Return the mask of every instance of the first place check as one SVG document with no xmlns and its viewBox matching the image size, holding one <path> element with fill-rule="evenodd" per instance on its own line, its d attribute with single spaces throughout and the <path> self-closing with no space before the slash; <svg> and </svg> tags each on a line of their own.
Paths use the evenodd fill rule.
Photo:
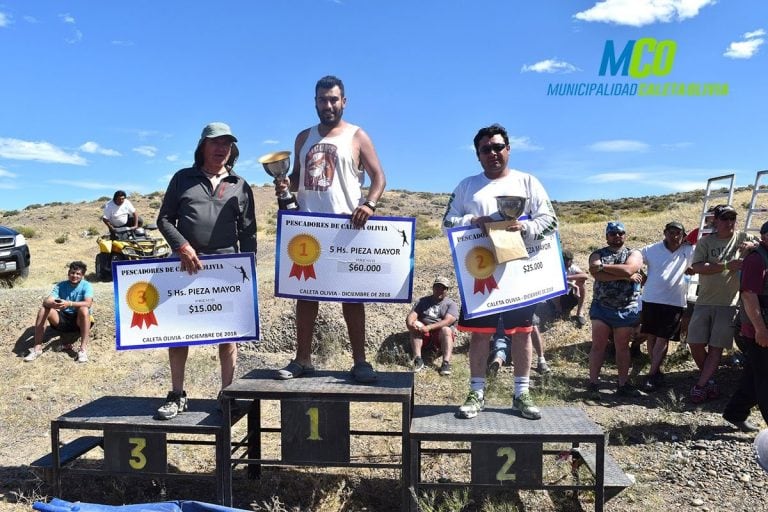
<svg viewBox="0 0 768 512">
<path fill-rule="evenodd" d="M 278 215 L 278 227 L 276 249 L 275 295 L 279 297 L 342 302 L 410 302 L 412 295 L 415 219 L 400 217 L 370 217 L 362 228 L 354 228 L 348 215 L 341 215 L 299 212 L 293 213 L 281 210 Z"/>
<path fill-rule="evenodd" d="M 113 263 L 116 323 L 116 344 L 118 350 L 182 346 L 259 340 L 259 328 L 257 281 L 254 253 L 199 256 L 204 269 L 193 275 L 181 270 L 179 258 L 156 259 L 140 261 L 121 261 Z"/>
</svg>

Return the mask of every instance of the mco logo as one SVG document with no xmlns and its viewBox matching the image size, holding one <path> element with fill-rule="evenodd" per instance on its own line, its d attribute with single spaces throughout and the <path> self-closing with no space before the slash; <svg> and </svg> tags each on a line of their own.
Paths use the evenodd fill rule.
<svg viewBox="0 0 768 512">
<path fill-rule="evenodd" d="M 606 40 L 599 71 L 599 76 L 605 76 L 607 72 L 612 76 L 628 76 L 638 79 L 654 76 L 666 76 L 671 72 L 674 62 L 677 46 L 676 42 L 672 40 L 664 40 L 658 41 L 653 38 L 642 38 L 628 41 L 619 55 L 616 55 L 616 48 L 613 40 Z"/>
</svg>

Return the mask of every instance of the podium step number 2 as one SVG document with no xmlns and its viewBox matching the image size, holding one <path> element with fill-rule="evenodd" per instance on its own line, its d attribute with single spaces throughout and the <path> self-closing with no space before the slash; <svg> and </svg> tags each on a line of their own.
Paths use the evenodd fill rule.
<svg viewBox="0 0 768 512">
<path fill-rule="evenodd" d="M 542 485 L 542 461 L 543 451 L 541 443 L 506 443 L 472 442 L 471 449 L 471 475 L 472 483 L 478 485 L 538 486 Z"/>
<path fill-rule="evenodd" d="M 284 462 L 293 463 L 316 463 L 320 464 L 341 463 L 348 463 L 350 459 L 350 421 L 349 402 L 298 400 L 281 400 L 281 457 Z"/>
</svg>

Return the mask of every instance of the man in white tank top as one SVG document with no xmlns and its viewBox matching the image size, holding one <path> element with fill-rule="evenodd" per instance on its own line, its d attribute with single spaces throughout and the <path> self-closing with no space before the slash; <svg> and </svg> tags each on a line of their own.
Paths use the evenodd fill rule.
<svg viewBox="0 0 768 512">
<path fill-rule="evenodd" d="M 355 227 L 362 227 L 375 210 L 377 202 L 384 191 L 386 180 L 371 139 L 361 128 L 342 120 L 346 100 L 342 81 L 335 76 L 325 76 L 317 82 L 315 90 L 315 105 L 320 123 L 299 133 L 295 142 L 295 158 L 292 175 L 275 185 L 278 196 L 286 189 L 296 192 L 300 211 L 322 213 L 349 214 Z M 284 368 L 276 372 L 277 379 L 291 379 L 314 371 L 311 360 L 312 333 L 318 312 L 318 301 L 297 300 L 296 312 L 297 346 L 296 357 Z M 341 303 L 351 343 L 353 360 L 352 376 L 359 382 L 374 382 L 378 376 L 366 360 L 365 349 L 365 311 L 363 303 Z M 365 173 L 369 176 L 371 183 L 366 197 L 361 196 Z"/>
</svg>

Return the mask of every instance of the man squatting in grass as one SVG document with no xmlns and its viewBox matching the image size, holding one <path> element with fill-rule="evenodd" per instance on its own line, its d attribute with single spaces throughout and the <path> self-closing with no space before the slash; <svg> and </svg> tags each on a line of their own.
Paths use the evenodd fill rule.
<svg viewBox="0 0 768 512">
<path fill-rule="evenodd" d="M 320 123 L 300 132 L 295 139 L 295 159 L 292 173 L 288 178 L 274 184 L 278 198 L 286 189 L 297 192 L 299 211 L 350 215 L 352 225 L 361 229 L 376 209 L 376 203 L 385 189 L 386 179 L 372 141 L 363 129 L 342 119 L 346 102 L 344 86 L 341 80 L 333 76 L 320 78 L 315 87 L 315 107 Z M 314 371 L 311 360 L 311 347 L 313 331 L 319 308 L 318 301 L 299 299 L 296 304 L 297 349 L 295 358 L 286 366 L 276 372 L 276 378 L 284 380 L 295 378 Z M 352 376 L 357 382 L 370 383 L 377 379 L 376 372 L 366 360 L 365 349 L 365 311 L 363 302 L 342 302 L 342 310 L 351 344 L 353 361 Z M 362 196 L 362 186 L 366 172 L 371 181 L 367 197 Z"/>
<path fill-rule="evenodd" d="M 81 342 L 76 358 L 76 362 L 83 363 L 88 361 L 87 350 L 93 318 L 91 314 L 91 308 L 94 294 L 92 285 L 83 278 L 88 267 L 81 261 L 73 261 L 69 266 L 67 279 L 56 284 L 49 295 L 45 298 L 38 312 L 35 324 L 34 344 L 23 362 L 32 362 L 42 355 L 42 345 L 46 322 L 56 329 L 63 332 L 80 332 Z"/>
<path fill-rule="evenodd" d="M 176 172 L 168 185 L 158 217 L 157 222 L 160 231 L 180 258 L 182 271 L 194 274 L 203 268 L 198 254 L 227 254 L 241 252 L 256 252 L 256 225 L 253 193 L 249 184 L 233 170 L 239 154 L 236 138 L 227 124 L 216 122 L 206 126 L 203 130 L 194 155 L 194 166 Z M 169 361 L 171 373 L 172 391 L 168 393 L 166 403 L 157 410 L 158 419 L 170 419 L 187 409 L 187 397 L 183 385 L 189 346 L 169 348 Z M 237 348 L 235 343 L 218 344 L 222 389 L 232 383 L 237 359 Z"/>
<path fill-rule="evenodd" d="M 546 191 L 535 176 L 508 168 L 510 149 L 507 132 L 502 126 L 495 124 L 479 130 L 474 139 L 474 147 L 483 172 L 462 180 L 452 194 L 443 221 L 444 228 L 459 226 L 476 226 L 486 231 L 485 223 L 501 220 L 496 201 L 497 196 L 515 195 L 527 198 L 524 214 L 528 219 L 516 221 L 508 229 L 512 231 L 519 231 L 524 239 L 532 240 L 555 231 L 557 227 L 557 218 Z M 529 419 L 539 419 L 541 414 L 529 391 L 529 380 L 532 356 L 531 332 L 533 315 L 536 308 L 536 304 L 525 307 L 472 319 L 465 319 L 465 305 L 461 307 L 458 330 L 471 332 L 470 351 L 470 390 L 465 402 L 458 410 L 459 417 L 474 418 L 484 407 L 485 375 L 490 346 L 489 339 L 496 331 L 500 315 L 503 322 L 504 333 L 511 338 L 514 369 L 514 388 L 513 408 Z"/>
<path fill-rule="evenodd" d="M 425 366 L 422 356 L 423 345 L 441 350 L 443 359 L 439 372 L 443 377 L 451 374 L 452 370 L 450 362 L 455 340 L 455 323 L 458 317 L 458 307 L 454 301 L 446 295 L 451 283 L 446 277 L 439 276 L 434 280 L 432 294 L 419 299 L 407 316 L 406 324 L 410 334 L 413 357 L 413 370 L 417 372 L 422 370 Z"/>
</svg>

